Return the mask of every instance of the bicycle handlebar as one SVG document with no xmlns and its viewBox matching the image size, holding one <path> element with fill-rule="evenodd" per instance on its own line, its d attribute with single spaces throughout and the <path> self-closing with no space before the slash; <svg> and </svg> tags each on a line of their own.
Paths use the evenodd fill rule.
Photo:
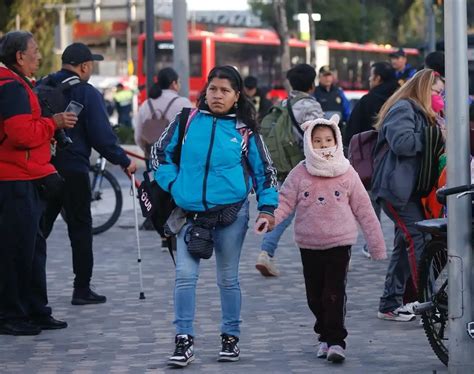
<svg viewBox="0 0 474 374">
<path fill-rule="evenodd" d="M 474 190 L 474 184 L 470 184 L 468 185 L 464 185 L 455 187 L 447 188 L 441 188 L 436 191 L 436 194 L 438 198 L 447 198 L 445 197 L 451 195 L 455 194 Z"/>
</svg>

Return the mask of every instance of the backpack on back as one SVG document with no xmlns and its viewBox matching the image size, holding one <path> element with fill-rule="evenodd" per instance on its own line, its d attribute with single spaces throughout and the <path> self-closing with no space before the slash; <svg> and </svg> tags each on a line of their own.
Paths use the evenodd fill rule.
<svg viewBox="0 0 474 374">
<path fill-rule="evenodd" d="M 382 159 L 389 150 L 389 146 L 386 142 L 376 153 L 375 150 L 378 138 L 378 130 L 369 130 L 354 135 L 350 141 L 348 151 L 348 158 L 351 164 L 358 174 L 364 186 L 367 190 L 371 190 L 371 184 L 374 171 L 376 166 Z"/>
<path fill-rule="evenodd" d="M 39 100 L 42 112 L 42 116 L 49 117 L 57 113 L 63 112 L 66 107 L 67 107 L 68 103 L 65 96 L 66 91 L 67 91 L 74 86 L 82 83 L 78 76 L 74 76 L 70 77 L 58 83 L 49 75 L 40 81 L 38 85 L 33 90 L 36 94 Z"/>
<path fill-rule="evenodd" d="M 362 182 L 367 190 L 370 190 L 371 186 L 371 181 L 374 170 L 374 153 L 379 131 L 373 130 L 369 130 L 354 135 L 350 140 L 348 152 L 348 158 L 351 164 L 358 174 Z"/>
<path fill-rule="evenodd" d="M 295 119 L 291 108 L 296 102 L 306 97 L 304 96 L 299 96 L 271 108 L 268 114 L 262 120 L 260 127 L 260 132 L 271 156 L 273 162 L 273 166 L 277 169 L 277 176 L 280 181 L 284 180 L 288 174 L 298 163 L 304 159 L 304 153 L 299 141 L 295 137 L 294 130 L 299 131 L 302 135 L 303 133 Z"/>
<path fill-rule="evenodd" d="M 173 102 L 180 97 L 176 96 L 168 103 L 164 111 L 155 110 L 149 98 L 147 101 L 152 117 L 144 121 L 142 128 L 142 137 L 149 146 L 153 145 L 160 137 L 171 121 L 167 118 L 167 114 Z M 159 112 L 159 116 L 158 117 L 157 112 Z"/>
</svg>

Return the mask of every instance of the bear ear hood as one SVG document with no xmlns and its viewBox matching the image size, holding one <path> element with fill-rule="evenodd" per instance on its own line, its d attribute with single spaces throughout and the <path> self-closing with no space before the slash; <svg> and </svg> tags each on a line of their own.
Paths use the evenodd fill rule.
<svg viewBox="0 0 474 374">
<path fill-rule="evenodd" d="M 343 151 L 342 135 L 338 125 L 340 118 L 336 113 L 330 119 L 320 118 L 303 123 L 301 127 L 304 131 L 304 151 L 306 160 L 305 164 L 309 173 L 313 175 L 327 177 L 332 177 L 344 174 L 349 169 L 350 165 L 349 161 L 345 157 Z M 313 150 L 312 139 L 312 130 L 319 125 L 323 125 L 331 127 L 336 135 L 336 148 L 333 158 L 327 159 L 320 156 Z"/>
</svg>

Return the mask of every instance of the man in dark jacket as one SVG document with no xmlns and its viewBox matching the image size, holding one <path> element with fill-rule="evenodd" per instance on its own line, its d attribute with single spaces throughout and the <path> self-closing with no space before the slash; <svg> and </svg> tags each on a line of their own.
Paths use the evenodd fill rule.
<svg viewBox="0 0 474 374">
<path fill-rule="evenodd" d="M 403 85 L 404 83 L 415 75 L 416 69 L 410 65 L 407 61 L 406 52 L 401 48 L 396 51 L 390 54 L 389 53 L 390 61 L 392 66 L 395 70 L 395 75 L 399 85 Z"/>
<path fill-rule="evenodd" d="M 0 38 L 0 243 L 0 334 L 13 335 L 37 335 L 43 330 L 67 328 L 67 323 L 53 318 L 51 309 L 48 305 L 46 281 L 46 240 L 39 229 L 39 225 L 44 206 L 43 196 L 45 192 L 52 193 L 61 182 L 51 162 L 50 143 L 55 131 L 60 128 L 73 127 L 78 118 L 72 113 L 59 113 L 50 118 L 43 117 L 38 100 L 32 89 L 34 85 L 30 79 L 38 69 L 41 56 L 38 46 L 31 33 L 24 31 L 12 31 Z M 48 184 L 49 190 L 43 189 Z"/>
<path fill-rule="evenodd" d="M 319 71 L 318 80 L 319 78 L 319 84 L 315 89 L 313 95 L 319 103 L 326 116 L 330 116 L 333 112 L 337 112 L 340 116 L 342 122 L 346 122 L 348 120 L 350 113 L 350 103 L 346 97 L 342 89 L 334 83 L 335 78 L 332 69 L 328 66 L 322 66 Z"/>
<path fill-rule="evenodd" d="M 262 93 L 258 87 L 258 81 L 256 77 L 252 76 L 248 76 L 243 80 L 244 87 L 244 91 L 254 106 L 257 113 L 258 122 L 260 123 L 263 118 L 269 111 L 272 106 L 272 102 L 265 97 Z"/>
<path fill-rule="evenodd" d="M 353 135 L 366 131 L 372 130 L 375 122 L 375 118 L 382 106 L 386 101 L 399 87 L 395 77 L 395 71 L 391 65 L 387 62 L 377 62 L 372 65 L 370 70 L 369 83 L 370 91 L 360 99 L 352 110 L 346 129 L 344 136 L 344 145 L 347 147 Z"/>
<path fill-rule="evenodd" d="M 58 151 L 52 162 L 65 181 L 64 195 L 59 199 L 49 202 L 43 218 L 43 230 L 46 237 L 50 234 L 55 220 L 63 207 L 67 218 L 68 231 L 73 253 L 73 270 L 75 275 L 73 296 L 71 301 L 73 305 L 95 304 L 106 302 L 106 297 L 99 295 L 90 289 L 93 266 L 91 203 L 91 191 L 89 175 L 91 148 L 96 150 L 109 161 L 115 165 L 119 165 L 129 173 L 134 173 L 136 169 L 136 163 L 127 157 L 124 151 L 117 143 L 117 139 L 109 122 L 104 101 L 99 91 L 87 82 L 92 74 L 93 66 L 93 61 L 104 60 L 101 55 L 92 54 L 89 48 L 81 43 L 73 43 L 66 48 L 62 55 L 62 69 L 50 77 L 58 83 L 77 77 L 82 81 L 65 92 L 66 104 L 73 100 L 84 106 L 75 128 L 67 131 L 67 135 L 72 139 L 73 143 L 66 148 Z"/>
</svg>

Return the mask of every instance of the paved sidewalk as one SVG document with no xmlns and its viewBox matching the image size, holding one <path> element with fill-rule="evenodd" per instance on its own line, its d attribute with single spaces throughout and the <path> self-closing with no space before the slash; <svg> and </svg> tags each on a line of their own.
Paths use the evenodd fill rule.
<svg viewBox="0 0 474 374">
<path fill-rule="evenodd" d="M 198 288 L 195 349 L 197 359 L 186 370 L 191 373 L 358 373 L 447 373 L 446 369 L 433 354 L 418 322 L 404 323 L 381 321 L 376 318 L 378 300 L 382 289 L 387 262 L 377 263 L 368 260 L 360 254 L 361 240 L 353 249 L 352 269 L 348 281 L 347 327 L 349 332 L 346 362 L 339 366 L 316 358 L 316 340 L 312 328 L 314 320 L 307 306 L 299 252 L 294 246 L 290 229 L 285 234 L 276 257 L 282 274 L 277 278 L 263 278 L 254 268 L 260 240 L 249 230 L 243 249 L 241 265 L 241 281 L 243 297 L 242 315 L 241 360 L 235 363 L 216 363 L 216 357 L 220 347 L 219 334 L 220 304 L 215 278 L 214 259 L 203 261 Z M 94 238 L 95 254 L 95 269 L 93 282 L 97 285 L 97 292 L 105 294 L 109 298 L 106 304 L 94 306 L 74 306 L 70 304 L 72 277 L 70 247 L 63 222 L 58 221 L 48 244 L 48 280 L 50 301 L 55 317 L 67 320 L 69 328 L 58 331 L 46 331 L 35 337 L 20 337 L 0 336 L 0 373 L 81 373 L 166 373 L 174 370 L 166 368 L 166 360 L 174 348 L 173 303 L 174 267 L 168 254 L 160 250 L 158 236 L 152 232 L 141 232 L 144 288 L 147 300 L 138 300 L 139 290 L 136 244 L 132 210 L 123 211 L 118 224 L 109 231 Z M 388 244 L 392 239 L 392 227 L 385 217 L 384 227 Z M 256 215 L 253 202 L 251 223 Z"/>
</svg>

